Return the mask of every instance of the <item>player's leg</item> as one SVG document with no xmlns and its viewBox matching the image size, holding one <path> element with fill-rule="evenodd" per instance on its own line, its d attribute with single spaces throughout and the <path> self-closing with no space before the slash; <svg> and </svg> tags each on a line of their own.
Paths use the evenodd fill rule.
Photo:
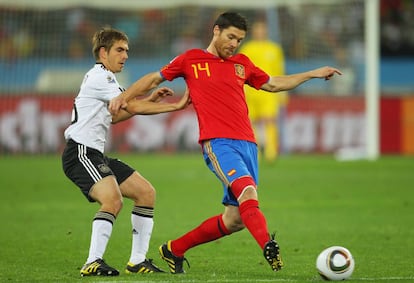
<svg viewBox="0 0 414 283">
<path fill-rule="evenodd" d="M 189 249 L 198 245 L 205 243 L 210 242 L 230 234 L 238 231 L 244 228 L 239 216 L 237 207 L 236 207 L 230 205 L 225 207 L 225 210 L 223 214 L 216 215 L 209 218 L 204 221 L 198 226 L 192 230 L 185 234 L 179 238 L 171 242 L 172 252 L 177 256 L 184 256 L 185 252 Z"/>
<path fill-rule="evenodd" d="M 240 217 L 243 223 L 255 239 L 261 248 L 269 241 L 270 237 L 268 232 L 266 219 L 264 215 L 259 208 L 259 203 L 256 188 L 256 184 L 253 178 L 249 176 L 245 176 L 237 179 L 232 182 L 230 187 L 232 192 L 236 198 L 239 203 L 239 209 Z"/>
<path fill-rule="evenodd" d="M 198 245 L 216 240 L 239 230 L 243 228 L 237 209 L 237 201 L 234 201 L 235 206 L 223 201 L 226 206 L 224 213 L 210 217 L 204 221 L 199 225 L 190 231 L 186 233 L 177 239 L 168 241 L 159 248 L 161 256 L 168 264 L 171 273 L 184 273 L 182 265 L 185 259 L 184 255 L 187 250 Z M 211 142 L 207 141 L 203 147 L 204 151 L 204 156 L 207 166 L 218 176 L 220 175 L 214 167 L 215 161 L 211 162 L 210 153 L 213 157 Z M 224 190 L 225 194 L 228 194 L 227 185 L 227 181 L 224 186 Z M 220 148 L 219 144 L 217 147 Z M 225 196 L 224 198 L 229 198 Z"/>
<path fill-rule="evenodd" d="M 92 223 L 92 229 L 89 252 L 86 262 L 81 269 L 81 276 L 99 275 L 108 276 L 115 276 L 119 275 L 119 271 L 105 263 L 103 259 L 104 254 L 111 235 L 114 222 L 122 206 L 122 199 L 114 176 L 107 176 L 93 185 L 89 193 L 89 197 L 101 204 L 100 208 L 97 213 L 96 213 Z"/>
<path fill-rule="evenodd" d="M 265 217 L 259 208 L 259 203 L 257 199 L 257 194 L 255 184 L 251 177 L 242 177 L 232 182 L 231 189 L 233 193 L 239 202 L 240 203 L 239 208 L 240 217 L 243 223 L 262 249 L 265 258 L 271 266 L 274 271 L 279 270 L 283 265 L 279 252 L 279 247 L 274 239 L 274 235 L 269 234 Z"/>
<path fill-rule="evenodd" d="M 89 275 L 101 275 L 112 276 L 120 274 L 117 270 L 107 265 L 103 260 L 103 256 L 112 231 L 113 224 L 122 206 L 122 198 L 116 181 L 111 170 L 105 163 L 104 156 L 100 152 L 70 140 L 67 144 L 62 156 L 62 161 L 63 169 L 68 178 L 74 182 L 79 187 L 86 198 L 91 202 L 97 202 L 101 205 L 92 222 L 92 230 L 91 239 L 88 257 L 80 272 L 82 276 Z"/>
<path fill-rule="evenodd" d="M 258 206 L 258 202 L 256 189 L 257 177 L 257 145 L 251 142 L 223 139 L 216 139 L 204 143 L 203 148 L 206 162 L 212 172 L 214 172 L 223 183 L 224 191 L 223 204 L 239 207 L 239 213 L 241 221 L 248 229 L 262 248 L 269 239 L 269 234 L 267 230 L 266 221 Z M 233 223 L 226 223 L 228 229 L 230 225 L 237 225 L 237 222 Z M 232 216 L 231 220 L 239 220 Z"/>
<path fill-rule="evenodd" d="M 126 273 L 141 273 L 164 272 L 149 260 L 146 257 L 148 250 L 154 223 L 153 219 L 156 194 L 155 190 L 151 183 L 136 171 L 124 163 L 116 159 L 110 159 L 111 169 L 112 167 L 120 185 L 120 190 L 123 196 L 133 200 L 134 206 L 131 213 L 132 235 L 132 244 L 130 257 L 126 269 Z"/>
<path fill-rule="evenodd" d="M 226 139 L 216 139 L 204 142 L 203 147 L 205 161 L 210 170 L 222 181 L 224 189 L 223 203 L 226 207 L 224 214 L 214 216 L 206 220 L 194 229 L 175 240 L 169 241 L 159 248 L 161 256 L 168 263 L 171 273 L 183 273 L 182 263 L 185 259 L 184 254 L 187 250 L 198 245 L 209 242 L 243 229 L 245 225 L 250 225 L 252 230 L 259 226 L 262 229 L 260 233 L 253 232 L 253 236 L 260 239 L 261 246 L 264 247 L 267 241 L 270 241 L 270 236 L 267 232 L 266 223 L 261 212 L 257 212 L 258 208 L 257 196 L 255 188 L 255 182 L 250 175 L 248 167 L 257 168 L 257 159 L 255 159 L 256 167 L 250 165 L 246 166 L 240 154 L 233 154 L 236 152 L 253 151 L 253 155 L 257 156 L 257 149 L 253 143 L 247 148 L 241 148 L 242 141 L 234 141 Z M 229 188 L 231 183 L 239 178 L 242 180 L 235 183 L 240 187 L 239 196 L 243 194 L 243 198 L 248 198 L 242 203 L 245 203 L 243 210 L 238 209 L 239 204 L 233 193 Z M 243 176 L 249 176 L 247 186 L 244 182 L 247 178 L 240 178 Z M 257 174 L 256 170 L 253 175 L 256 179 Z M 255 221 L 260 222 L 258 226 Z"/>
<path fill-rule="evenodd" d="M 243 166 L 236 167 L 236 171 L 242 171 L 245 167 L 250 174 L 250 175 L 247 174 L 239 176 L 231 181 L 230 188 L 232 194 L 239 204 L 239 211 L 242 222 L 259 245 L 263 250 L 266 259 L 274 271 L 278 270 L 283 266 L 279 253 L 279 246 L 274 240 L 274 235 L 271 236 L 268 231 L 266 219 L 259 207 L 259 203 L 257 193 L 257 164 L 256 151 L 257 149 L 253 143 L 240 142 L 238 146 L 240 147 L 239 151 L 243 160 Z"/>
<path fill-rule="evenodd" d="M 207 156 L 206 160 L 210 168 L 219 178 L 225 187 L 224 194 L 223 203 L 232 205 L 239 208 L 240 217 L 242 222 L 262 248 L 269 239 L 269 235 L 267 228 L 266 219 L 259 209 L 256 188 L 258 172 L 257 167 L 257 145 L 251 142 L 226 139 L 218 139 L 203 143 L 203 147 L 204 151 Z"/>
<path fill-rule="evenodd" d="M 184 273 L 183 266 L 183 261 L 186 261 L 184 254 L 189 249 L 202 244 L 213 241 L 237 231 L 241 230 L 243 227 L 241 221 L 239 221 L 240 226 L 234 225 L 235 221 L 230 219 L 232 217 L 238 217 L 238 211 L 237 207 L 231 206 L 226 206 L 225 211 L 223 214 L 216 215 L 209 218 L 204 221 L 198 226 L 176 239 L 167 241 L 167 243 L 163 244 L 159 249 L 161 256 L 168 264 L 171 273 Z M 229 227 L 233 230 L 227 229 L 225 222 L 230 223 Z"/>
<path fill-rule="evenodd" d="M 107 176 L 102 179 L 93 185 L 89 193 L 89 197 L 100 204 L 100 208 L 96 214 L 92 224 L 92 231 L 91 240 L 88 258 L 86 262 L 90 263 L 98 259 L 102 259 L 108 242 L 111 235 L 114 222 L 122 207 L 122 197 L 120 193 L 118 185 L 114 176 Z"/>
<path fill-rule="evenodd" d="M 237 232 L 245 228 L 245 226 L 240 216 L 239 210 L 239 206 L 230 205 L 226 205 L 225 208 L 224 212 L 222 216 L 223 222 L 226 228 L 232 233 Z"/>
</svg>

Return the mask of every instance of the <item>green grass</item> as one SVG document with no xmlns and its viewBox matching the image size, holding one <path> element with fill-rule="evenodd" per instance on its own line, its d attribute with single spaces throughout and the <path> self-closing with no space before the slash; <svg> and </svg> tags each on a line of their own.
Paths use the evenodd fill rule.
<svg viewBox="0 0 414 283">
<path fill-rule="evenodd" d="M 282 271 L 274 273 L 263 259 L 261 250 L 246 230 L 211 243 L 194 248 L 186 253 L 191 265 L 184 276 L 167 274 L 129 275 L 122 274 L 116 278 L 80 278 L 79 269 L 86 259 L 89 243 L 91 221 L 98 206 L 87 202 L 75 186 L 63 175 L 59 156 L 13 157 L 3 155 L 0 159 L 0 214 L 2 218 L 0 237 L 0 282 L 245 282 L 322 282 L 315 270 L 315 260 L 320 251 L 329 245 L 343 245 L 352 252 L 356 262 L 356 267 L 350 282 L 414 282 L 414 158 L 387 156 L 375 161 L 336 162 L 331 156 L 282 156 L 274 166 L 261 164 L 259 192 L 261 208 L 267 217 L 269 229 L 276 232 L 286 266 Z M 157 188 L 157 203 L 154 228 L 149 255 L 161 268 L 167 268 L 158 255 L 158 246 L 167 240 L 177 237 L 200 223 L 206 218 L 221 212 L 221 185 L 203 163 L 200 155 L 141 155 L 132 154 L 120 156 L 141 172 Z M 129 257 L 130 247 L 130 212 L 132 203 L 128 200 L 115 224 L 113 234 L 105 256 L 108 263 L 123 271 Z"/>
</svg>

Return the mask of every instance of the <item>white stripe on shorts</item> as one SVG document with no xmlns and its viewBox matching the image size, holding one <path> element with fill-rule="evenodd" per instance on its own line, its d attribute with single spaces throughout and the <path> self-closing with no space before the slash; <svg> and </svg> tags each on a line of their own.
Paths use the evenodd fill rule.
<svg viewBox="0 0 414 283">
<path fill-rule="evenodd" d="M 93 166 L 92 162 L 88 159 L 87 154 L 86 146 L 84 145 L 79 144 L 78 147 L 78 158 L 81 163 L 94 181 L 97 182 L 103 178 L 101 176 L 95 167 Z"/>
</svg>

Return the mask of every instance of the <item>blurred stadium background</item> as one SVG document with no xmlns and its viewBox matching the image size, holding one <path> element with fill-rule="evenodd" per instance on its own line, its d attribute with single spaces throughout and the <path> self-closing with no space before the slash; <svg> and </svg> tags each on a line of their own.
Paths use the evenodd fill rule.
<svg viewBox="0 0 414 283">
<path fill-rule="evenodd" d="M 367 80 L 366 59 L 370 52 L 367 48 L 366 2 L 375 0 L 336 0 L 190 1 L 180 0 L 118 1 L 38 0 L 0 0 L 0 154 L 31 154 L 60 152 L 64 142 L 62 132 L 69 122 L 73 98 L 76 94 L 84 74 L 94 63 L 91 51 L 91 36 L 100 27 L 108 25 L 125 31 L 130 39 L 130 56 L 125 69 L 117 78 L 126 87 L 145 73 L 157 70 L 182 51 L 194 47 L 206 47 L 211 37 L 212 22 L 217 14 L 229 9 L 237 9 L 251 21 L 257 17 L 265 17 L 273 27 L 271 37 L 282 44 L 285 51 L 287 73 L 299 72 L 326 64 L 337 66 L 344 71 L 344 76 L 329 83 L 322 81 L 312 81 L 290 92 L 290 97 L 279 120 L 282 138 L 281 149 L 283 154 L 304 153 L 338 153 L 341 149 L 363 149 L 367 143 L 366 100 Z M 378 48 L 379 58 L 377 72 L 379 76 L 378 114 L 375 118 L 379 128 L 377 140 L 380 154 L 414 155 L 414 23 L 414 0 L 378 0 L 378 15 L 376 22 L 379 32 Z M 198 151 L 197 139 L 198 129 L 194 112 L 190 108 L 180 112 L 151 116 L 140 116 L 112 128 L 108 151 Z M 182 80 L 167 84 L 180 93 L 184 87 Z"/>
</svg>

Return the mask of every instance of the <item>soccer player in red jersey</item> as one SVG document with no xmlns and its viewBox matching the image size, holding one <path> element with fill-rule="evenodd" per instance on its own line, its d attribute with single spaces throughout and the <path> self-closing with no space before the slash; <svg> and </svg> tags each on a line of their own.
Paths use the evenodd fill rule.
<svg viewBox="0 0 414 283">
<path fill-rule="evenodd" d="M 114 113 L 127 106 L 128 101 L 140 93 L 144 93 L 157 86 L 165 80 L 171 81 L 179 77 L 185 78 L 190 93 L 190 97 L 198 118 L 199 128 L 199 140 L 206 164 L 223 184 L 224 194 L 223 200 L 224 212 L 211 217 L 177 239 L 168 241 L 159 248 L 161 256 L 168 264 L 171 273 L 184 273 L 183 267 L 184 255 L 187 250 L 198 245 L 212 241 L 241 230 L 246 227 L 262 250 L 266 260 L 274 271 L 281 269 L 283 264 L 279 251 L 279 247 L 273 236 L 269 234 L 265 217 L 259 208 L 257 189 L 258 177 L 257 147 L 252 127 L 250 122 L 243 88 L 244 84 L 270 92 L 290 90 L 313 78 L 331 79 L 336 74 L 342 74 L 338 69 L 327 66 L 301 73 L 272 77 L 254 65 L 250 59 L 244 55 L 235 53 L 247 33 L 247 22 L 239 13 L 227 12 L 220 15 L 214 23 L 212 39 L 207 49 L 192 49 L 176 57 L 159 71 L 145 75 L 124 92 L 110 101 L 109 109 Z"/>
</svg>

